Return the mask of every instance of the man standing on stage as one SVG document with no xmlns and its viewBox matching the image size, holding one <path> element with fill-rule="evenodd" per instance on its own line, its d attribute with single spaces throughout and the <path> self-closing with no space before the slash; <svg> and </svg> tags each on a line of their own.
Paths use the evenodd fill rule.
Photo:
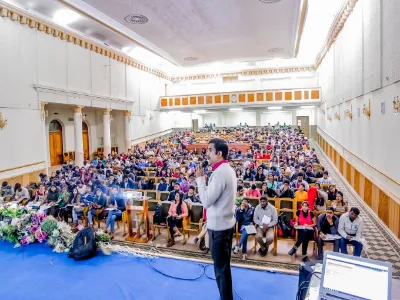
<svg viewBox="0 0 400 300">
<path fill-rule="evenodd" d="M 207 225 L 210 241 L 211 252 L 214 263 L 214 271 L 221 299 L 224 300 L 233 300 L 231 269 L 230 265 L 233 231 L 235 223 L 235 201 L 237 186 L 237 181 L 234 170 L 232 169 L 227 160 L 228 152 L 228 144 L 222 139 L 215 138 L 209 141 L 207 153 L 211 163 L 213 171 L 208 181 L 208 187 L 206 184 L 203 167 L 199 165 L 196 169 L 196 178 L 200 200 L 207 211 Z"/>
</svg>

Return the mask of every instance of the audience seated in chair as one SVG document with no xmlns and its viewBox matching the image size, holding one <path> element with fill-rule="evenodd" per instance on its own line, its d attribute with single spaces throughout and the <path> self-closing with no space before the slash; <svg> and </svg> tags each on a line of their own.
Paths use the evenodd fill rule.
<svg viewBox="0 0 400 300">
<path fill-rule="evenodd" d="M 260 204 L 257 205 L 254 212 L 254 216 L 253 220 L 256 226 L 257 233 L 255 238 L 260 247 L 258 251 L 261 256 L 267 255 L 270 246 L 273 242 L 274 238 L 274 226 L 277 224 L 278 220 L 276 209 L 273 205 L 269 203 L 267 197 L 263 196 L 260 200 Z M 270 219 L 268 223 L 265 223 L 266 219 Z"/>
<path fill-rule="evenodd" d="M 337 214 L 341 214 L 347 212 L 348 212 L 348 206 L 347 202 L 344 201 L 342 192 L 338 191 L 336 194 L 336 199 L 332 204 L 332 206 Z"/>
<path fill-rule="evenodd" d="M 317 223 L 318 235 L 317 239 L 318 249 L 318 260 L 323 260 L 323 251 L 324 243 L 333 243 L 333 252 L 339 252 L 339 239 L 327 240 L 327 235 L 333 236 L 338 235 L 338 231 L 339 219 L 338 217 L 334 215 L 334 210 L 332 207 L 328 207 L 325 214 L 318 215 Z"/>
<path fill-rule="evenodd" d="M 363 220 L 359 215 L 360 211 L 357 207 L 352 207 L 349 212 L 347 212 L 340 216 L 338 228 L 338 231 L 341 237 L 340 242 L 340 247 L 341 253 L 348 254 L 347 249 L 347 244 L 350 244 L 354 246 L 354 256 L 360 256 L 363 248 L 362 239 L 362 234 Z"/>
<path fill-rule="evenodd" d="M 108 229 L 110 226 L 110 231 L 111 237 L 113 240 L 114 236 L 114 228 L 115 222 L 117 218 L 122 218 L 122 214 L 125 210 L 126 209 L 125 202 L 124 198 L 118 193 L 118 188 L 117 186 L 113 186 L 111 190 L 111 192 L 108 207 L 108 214 L 106 222 L 106 226 L 104 232 L 108 233 Z"/>
<path fill-rule="evenodd" d="M 288 253 L 291 256 L 295 254 L 299 246 L 302 245 L 302 261 L 305 262 L 309 260 L 307 256 L 307 252 L 308 244 L 310 240 L 314 240 L 314 236 L 316 223 L 315 217 L 313 213 L 309 208 L 309 205 L 307 201 L 304 201 L 300 210 L 297 211 L 295 219 L 295 226 L 299 225 L 305 227 L 305 229 L 297 229 L 298 235 L 295 245 Z"/>
<path fill-rule="evenodd" d="M 90 208 L 88 212 L 88 220 L 89 226 L 93 227 L 93 218 L 97 216 L 98 220 L 101 219 L 101 215 L 105 206 L 106 206 L 106 196 L 105 196 L 100 188 L 95 189 L 95 198 L 94 196 L 93 201 L 90 205 Z"/>
<path fill-rule="evenodd" d="M 167 247 L 172 247 L 175 243 L 175 237 L 176 237 L 181 235 L 178 228 L 182 228 L 183 224 L 183 218 L 188 216 L 188 209 L 186 204 L 183 200 L 181 195 L 178 191 L 175 194 L 175 201 L 172 202 L 168 213 L 168 217 L 167 220 L 168 226 L 170 233 L 170 239 L 168 242 Z"/>
<path fill-rule="evenodd" d="M 234 246 L 233 251 L 234 254 L 238 254 L 241 247 L 242 247 L 242 260 L 246 260 L 247 256 L 247 244 L 248 234 L 245 227 L 253 224 L 254 213 L 254 209 L 249 203 L 247 199 L 248 198 L 243 198 L 241 205 L 241 206 L 236 209 L 236 220 L 238 228 L 241 234 L 240 240 L 237 246 Z"/>
</svg>

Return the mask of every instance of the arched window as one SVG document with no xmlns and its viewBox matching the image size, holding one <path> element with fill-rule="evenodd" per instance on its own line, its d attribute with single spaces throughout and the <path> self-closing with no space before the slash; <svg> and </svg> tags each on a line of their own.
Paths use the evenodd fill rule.
<svg viewBox="0 0 400 300">
<path fill-rule="evenodd" d="M 61 122 L 56 121 L 58 120 L 55 120 L 51 121 L 49 128 L 50 133 L 51 132 L 56 131 L 62 131 L 62 127 L 60 123 Z"/>
<path fill-rule="evenodd" d="M 84 131 L 88 131 L 88 125 L 84 122 L 82 122 L 82 130 Z"/>
</svg>

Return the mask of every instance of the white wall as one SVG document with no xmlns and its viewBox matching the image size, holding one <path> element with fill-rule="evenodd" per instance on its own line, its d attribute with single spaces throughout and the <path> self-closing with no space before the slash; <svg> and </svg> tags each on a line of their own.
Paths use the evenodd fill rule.
<svg viewBox="0 0 400 300">
<path fill-rule="evenodd" d="M 280 124 L 296 125 L 296 116 L 309 116 L 309 125 L 316 125 L 316 108 L 311 108 L 303 109 L 296 107 L 285 107 L 281 110 L 266 110 L 260 109 L 261 116 L 260 121 L 261 121 L 260 126 L 267 126 L 269 122 L 272 126 L 278 122 L 278 120 Z M 209 113 L 203 114 L 204 118 L 204 124 L 216 124 L 217 127 L 232 126 L 236 126 L 242 123 L 243 125 L 246 123 L 250 126 L 257 126 L 256 121 L 256 111 L 241 111 L 237 112 L 227 111 L 223 111 L 225 112 Z"/>
<path fill-rule="evenodd" d="M 165 129 L 171 125 L 165 114 L 158 114 L 159 98 L 165 91 L 165 80 L 74 44 L 13 21 L 8 18 L 0 18 L 0 111 L 9 124 L 0 133 L 0 154 L 4 159 L 0 160 L 0 170 L 17 167 L 42 161 L 48 162 L 48 125 L 51 120 L 42 121 L 40 113 L 40 102 L 60 103 L 70 105 L 80 105 L 100 108 L 111 107 L 114 120 L 111 124 L 111 138 L 121 149 L 125 148 L 123 115 L 122 110 L 131 109 L 133 115 L 131 125 L 132 138 Z M 99 145 L 103 131 L 103 112 L 89 113 L 91 153 Z M 61 94 L 38 92 L 33 88 L 33 84 L 69 91 L 107 97 L 109 102 L 95 98 L 86 98 L 82 96 L 71 97 Z M 65 150 L 74 150 L 73 122 L 65 121 L 72 112 L 69 107 L 59 115 L 65 125 Z M 150 112 L 154 115 L 153 120 L 145 119 Z M 113 101 L 114 97 L 123 101 Z M 49 115 L 53 117 L 51 109 Z"/>
<path fill-rule="evenodd" d="M 317 71 L 319 80 L 322 90 L 322 107 L 327 111 L 324 116 L 319 109 L 317 116 L 317 124 L 323 131 L 321 135 L 331 138 L 336 149 L 357 168 L 364 171 L 367 177 L 376 179 L 375 184 L 399 197 L 400 193 L 399 185 L 394 189 L 396 185 L 386 178 L 382 179 L 378 172 L 383 173 L 394 180 L 400 182 L 399 164 L 397 159 L 400 148 L 400 141 L 397 137 L 397 130 L 400 126 L 400 115 L 393 115 L 392 102 L 394 98 L 400 95 L 400 46 L 398 37 L 400 30 L 400 20 L 397 15 L 400 10 L 400 1 L 388 1 L 362 0 L 356 4 L 354 11 Z M 363 105 L 368 103 L 371 99 L 371 120 L 366 120 L 362 114 Z M 353 118 L 352 122 L 344 117 L 344 111 L 352 105 Z M 341 121 L 334 119 L 334 112 L 340 112 Z M 381 103 L 385 104 L 386 112 L 381 114 Z M 327 113 L 331 115 L 332 121 L 327 120 Z M 360 117 L 357 110 L 361 111 Z M 368 163 L 371 167 L 366 167 Z"/>
<path fill-rule="evenodd" d="M 184 81 L 171 84 L 168 85 L 168 95 L 182 95 L 197 94 L 221 92 L 242 91 L 276 89 L 309 88 L 313 88 L 317 87 L 317 81 L 316 74 L 313 70 L 309 72 L 299 73 L 293 73 L 273 74 L 253 76 L 239 76 L 237 82 L 227 82 L 223 83 L 223 79 L 221 78 L 190 81 Z"/>
</svg>

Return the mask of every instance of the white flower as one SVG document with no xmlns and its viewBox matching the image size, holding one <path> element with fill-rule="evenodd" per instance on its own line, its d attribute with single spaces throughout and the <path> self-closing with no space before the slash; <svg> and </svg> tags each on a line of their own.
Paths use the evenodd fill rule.
<svg viewBox="0 0 400 300">
<path fill-rule="evenodd" d="M 57 238 L 60 234 L 59 230 L 55 229 L 55 231 L 54 229 L 51 236 Z"/>
<path fill-rule="evenodd" d="M 18 226 L 16 225 L 20 222 L 20 218 L 13 218 L 11 222 L 12 227 L 13 226 Z"/>
</svg>

